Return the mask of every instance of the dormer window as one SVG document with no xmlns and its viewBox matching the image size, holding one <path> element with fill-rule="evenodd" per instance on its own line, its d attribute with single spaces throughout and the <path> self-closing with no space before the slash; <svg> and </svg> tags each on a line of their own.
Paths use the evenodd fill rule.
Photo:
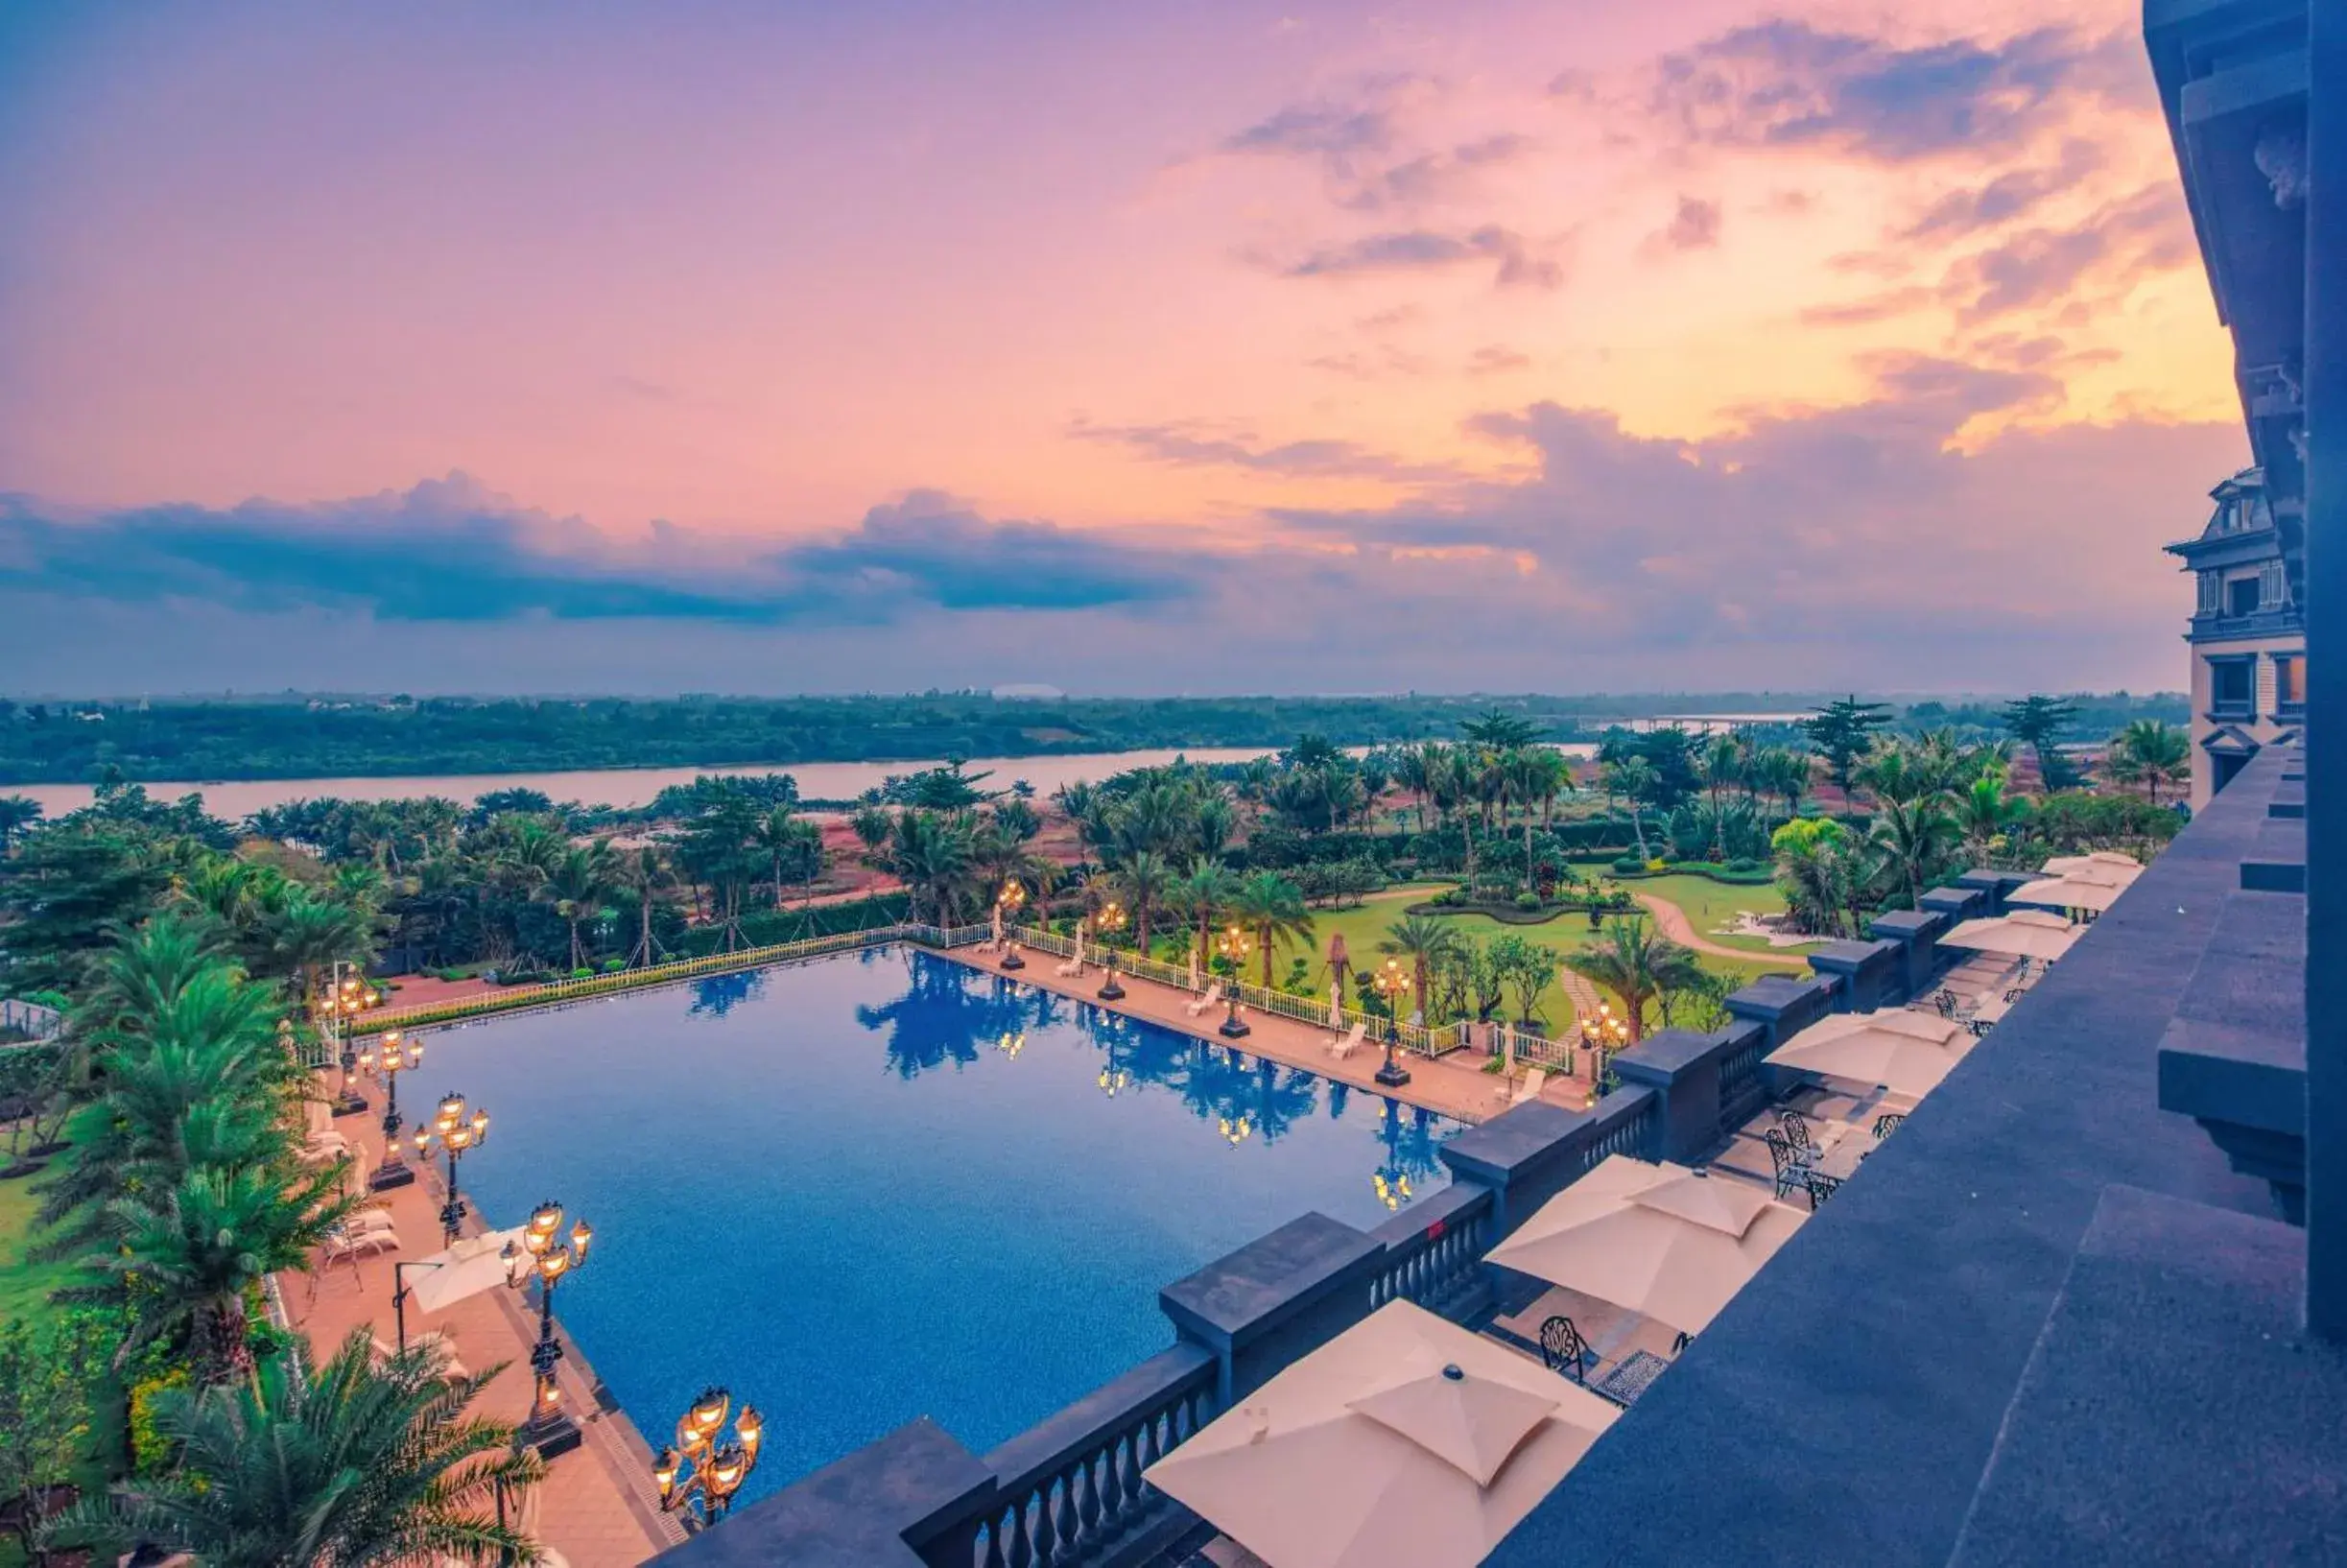
<svg viewBox="0 0 2347 1568">
<path fill-rule="evenodd" d="M 2263 574 L 2231 579 L 2225 585 L 2225 608 L 2227 615 L 2235 617 L 2254 615 L 2260 607 L 2263 592 Z"/>
</svg>

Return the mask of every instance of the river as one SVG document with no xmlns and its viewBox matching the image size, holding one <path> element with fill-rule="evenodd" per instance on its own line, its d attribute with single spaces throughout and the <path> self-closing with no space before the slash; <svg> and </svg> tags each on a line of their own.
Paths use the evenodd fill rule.
<svg viewBox="0 0 2347 1568">
<path fill-rule="evenodd" d="M 324 797 L 366 800 L 441 796 L 466 803 L 490 791 L 523 788 L 540 791 L 556 800 L 627 807 L 646 806 L 664 787 L 689 783 L 696 775 L 790 772 L 805 799 L 852 799 L 889 776 L 943 765 L 942 759 L 884 762 L 830 762 L 728 767 L 581 770 L 475 774 L 145 783 L 149 795 L 167 799 L 200 792 L 212 814 L 234 821 L 270 806 Z M 1271 753 L 1268 748 L 1206 748 L 973 759 L 965 765 L 971 773 L 993 773 L 987 787 L 999 788 L 1022 778 L 1045 796 L 1074 781 L 1095 781 L 1129 768 L 1163 765 L 1181 758 L 1202 763 L 1241 762 Z M 95 793 L 89 785 L 0 784 L 0 795 L 29 796 L 52 818 L 89 804 Z M 1594 754 L 1594 745 L 1571 743 L 1558 748 L 1577 758 Z"/>
</svg>

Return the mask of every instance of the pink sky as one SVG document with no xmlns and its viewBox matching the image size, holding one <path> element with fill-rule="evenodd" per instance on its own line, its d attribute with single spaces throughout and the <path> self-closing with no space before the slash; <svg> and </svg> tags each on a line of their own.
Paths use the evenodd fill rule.
<svg viewBox="0 0 2347 1568">
<path fill-rule="evenodd" d="M 1076 690 L 2178 685 L 2186 594 L 2157 546 L 2198 526 L 2205 488 L 2244 459 L 2227 365 L 2127 6 L 1716 4 L 963 4 L 90 8 L 0 26 L 0 650 L 33 689 L 352 685 L 791 689 L 1050 680 Z"/>
</svg>

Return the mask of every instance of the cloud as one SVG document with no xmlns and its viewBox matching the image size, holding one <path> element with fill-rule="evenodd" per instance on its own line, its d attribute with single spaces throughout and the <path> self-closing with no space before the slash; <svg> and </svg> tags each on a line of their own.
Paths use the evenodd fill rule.
<svg viewBox="0 0 2347 1568">
<path fill-rule="evenodd" d="M 1529 356 L 1502 344 L 1488 344 L 1477 348 L 1469 358 L 1466 368 L 1470 375 L 1485 375 L 1510 372 L 1531 368 L 1532 362 Z"/>
<path fill-rule="evenodd" d="M 1474 262 L 1496 262 L 1495 282 L 1502 287 L 1522 286 L 1553 291 L 1563 283 L 1563 263 L 1512 229 L 1488 224 L 1462 233 L 1420 228 L 1376 233 L 1311 252 L 1280 269 L 1286 276 L 1304 278 L 1339 278 L 1362 274 L 1440 271 Z"/>
<path fill-rule="evenodd" d="M 1537 145 L 1528 136 L 1504 131 L 1455 146 L 1443 152 L 1427 153 L 1352 179 L 1335 195 L 1339 204 L 1359 211 L 1375 211 L 1392 207 L 1416 208 L 1458 200 L 1473 192 L 1475 179 L 1482 171 L 1519 161 Z"/>
<path fill-rule="evenodd" d="M 2059 161 L 2053 165 L 2009 169 L 1980 186 L 1954 191 L 1938 199 L 1897 235 L 1905 241 L 1951 242 L 2027 215 L 2048 199 L 2073 189 L 2103 167 L 2103 152 L 2094 143 L 2074 136 L 2065 142 Z"/>
<path fill-rule="evenodd" d="M 1890 164 L 1957 153 L 1976 157 L 2021 144 L 2039 129 L 2069 115 L 2080 95 L 2140 99 L 2140 64 L 2123 35 L 2093 38 L 2064 27 L 2042 28 L 1995 44 L 1965 38 L 1908 46 L 1858 33 L 1822 30 L 1803 20 L 1778 18 L 1733 30 L 1659 60 L 1649 86 L 1647 108 L 1688 143 L 1718 146 L 1824 147 L 1860 158 Z"/>
<path fill-rule="evenodd" d="M 1904 315 L 1932 303 L 1938 297 L 1934 290 L 1918 284 L 1881 292 L 1855 299 L 1810 307 L 1801 311 L 1798 319 L 1802 324 L 1820 326 L 1867 324 Z"/>
<path fill-rule="evenodd" d="M 1940 283 L 1941 297 L 1954 306 L 1959 324 L 1970 325 L 2015 312 L 2074 299 L 2082 284 L 2105 273 L 2120 278 L 2122 294 L 2140 275 L 2185 267 L 2193 255 L 2193 242 L 2180 193 L 2166 183 L 2148 186 L 2102 208 L 2078 225 L 2067 228 L 2038 227 L 2015 233 L 1989 249 L 1960 258 L 1951 266 Z"/>
<path fill-rule="evenodd" d="M 1722 218 L 1720 202 L 1683 196 L 1678 197 L 1674 216 L 1667 226 L 1649 238 L 1649 248 L 1681 251 L 1718 247 Z"/>
<path fill-rule="evenodd" d="M 925 608 L 1149 606 L 1197 592 L 1197 568 L 1190 557 L 1039 522 L 988 520 L 938 492 L 917 490 L 872 511 L 846 532 L 770 552 L 655 521 L 642 540 L 606 540 L 581 522 L 521 506 L 459 472 L 399 492 L 306 506 L 256 499 L 224 511 L 177 504 L 74 516 L 21 496 L 0 497 L 0 589 L 131 606 L 195 601 L 251 615 L 336 609 L 393 622 L 481 623 L 531 618 L 574 621 L 681 620 L 751 624 L 893 619 Z"/>
<path fill-rule="evenodd" d="M 1116 427 L 1077 424 L 1070 433 L 1079 439 L 1120 445 L 1152 461 L 1182 467 L 1222 467 L 1288 477 L 1363 477 L 1407 481 L 1444 482 L 1460 478 L 1459 471 L 1446 466 L 1413 463 L 1373 451 L 1347 440 L 1321 439 L 1265 445 L 1246 434 L 1226 434 L 1197 423 L 1164 423 Z"/>
</svg>

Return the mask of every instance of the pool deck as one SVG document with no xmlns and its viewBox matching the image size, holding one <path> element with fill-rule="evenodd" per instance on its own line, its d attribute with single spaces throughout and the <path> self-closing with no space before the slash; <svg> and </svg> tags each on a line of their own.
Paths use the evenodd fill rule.
<svg viewBox="0 0 2347 1568">
<path fill-rule="evenodd" d="M 536 1512 L 536 1535 L 572 1568 L 630 1568 L 685 1538 L 673 1520 L 660 1515 L 650 1475 L 651 1453 L 626 1414 L 599 1413 L 586 1362 L 565 1336 L 566 1356 L 557 1374 L 568 1409 L 581 1419 L 585 1444 L 551 1461 Z M 423 1259 L 441 1248 L 438 1180 L 425 1177 L 373 1198 L 398 1227 L 399 1250 L 332 1266 L 315 1277 L 291 1270 L 277 1277 L 287 1313 L 321 1361 L 362 1323 L 388 1346 L 395 1341 L 392 1261 Z M 516 1293 L 499 1288 L 427 1317 L 408 1302 L 408 1334 L 445 1332 L 458 1358 L 474 1373 L 504 1364 L 473 1407 L 477 1412 L 519 1422 L 533 1402 L 528 1355 L 535 1338 L 535 1321 Z M 359 1169 L 372 1170 L 383 1155 L 378 1110 L 335 1120 L 334 1128 L 360 1150 Z M 641 1413 L 662 1431 L 663 1412 Z M 330 1090 L 332 1074 L 320 1079 Z"/>
<path fill-rule="evenodd" d="M 1327 1050 L 1331 1031 L 1284 1017 L 1242 1010 L 1250 1034 L 1232 1042 L 1216 1033 L 1226 1010 L 1219 1006 L 1195 1018 L 1186 1010 L 1196 998 L 1187 990 L 1120 974 L 1125 998 L 1104 1003 L 1096 996 L 1104 971 L 1091 963 L 1082 977 L 1061 977 L 1056 972 L 1060 959 L 1029 951 L 1024 968 L 1006 977 L 1217 1044 L 1223 1044 L 1463 1121 L 1479 1123 L 1508 1107 L 1499 1076 L 1482 1071 L 1488 1057 L 1463 1050 L 1437 1059 L 1399 1054 L 1411 1081 L 1400 1089 L 1386 1089 L 1373 1081 L 1384 1050 L 1367 1042 L 1341 1060 Z M 1590 1085 L 1585 1079 L 1552 1074 L 1540 1098 L 1547 1103 L 1577 1108 L 1587 1103 Z M 960 946 L 937 955 L 990 974 L 1002 974 L 999 954 Z"/>
</svg>

